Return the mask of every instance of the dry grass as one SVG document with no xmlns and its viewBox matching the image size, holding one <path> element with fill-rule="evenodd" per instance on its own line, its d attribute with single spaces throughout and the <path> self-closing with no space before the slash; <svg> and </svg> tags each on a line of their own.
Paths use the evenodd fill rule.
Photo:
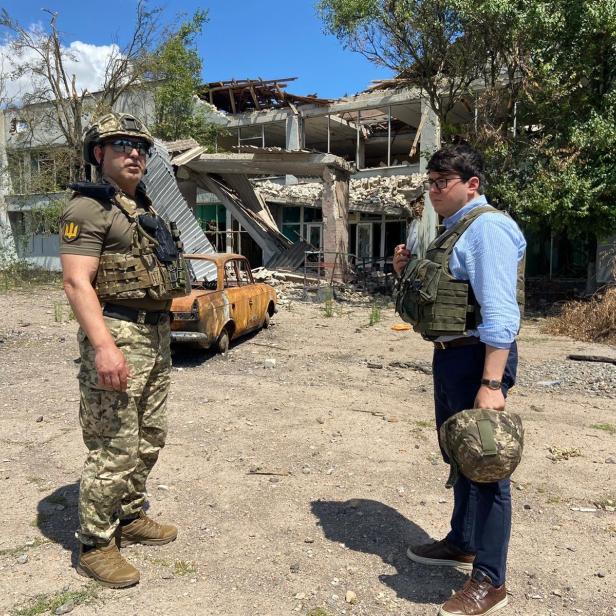
<svg viewBox="0 0 616 616">
<path fill-rule="evenodd" d="M 588 301 L 572 301 L 565 304 L 559 315 L 548 319 L 542 330 L 547 333 L 558 335 L 566 335 L 578 340 L 590 342 L 598 342 L 608 344 L 616 344 L 616 288 L 612 287 L 598 293 Z"/>
</svg>

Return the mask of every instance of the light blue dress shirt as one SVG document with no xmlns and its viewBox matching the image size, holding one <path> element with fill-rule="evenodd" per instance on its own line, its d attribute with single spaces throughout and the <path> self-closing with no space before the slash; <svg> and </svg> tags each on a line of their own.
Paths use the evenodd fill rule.
<svg viewBox="0 0 616 616">
<path fill-rule="evenodd" d="M 481 307 L 481 323 L 476 329 L 466 332 L 470 335 L 478 336 L 482 342 L 497 348 L 509 348 L 517 335 L 520 324 L 520 313 L 516 298 L 517 274 L 518 263 L 524 256 L 526 245 L 524 237 L 517 224 L 508 216 L 490 213 L 485 213 L 474 220 L 455 245 L 449 263 L 450 270 L 455 279 L 469 281 L 477 301 Z M 444 228 L 449 229 L 473 209 L 487 204 L 486 196 L 481 196 L 468 203 L 453 215 L 443 220 Z"/>
</svg>

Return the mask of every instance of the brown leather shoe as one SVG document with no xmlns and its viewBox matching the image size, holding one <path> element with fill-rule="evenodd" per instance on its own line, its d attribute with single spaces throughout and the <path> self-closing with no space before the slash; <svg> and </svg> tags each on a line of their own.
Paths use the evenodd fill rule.
<svg viewBox="0 0 616 616">
<path fill-rule="evenodd" d="M 173 541 L 177 538 L 177 528 L 169 524 L 161 524 L 151 519 L 142 510 L 137 518 L 130 523 L 124 525 L 120 524 L 118 531 L 118 542 L 120 547 L 125 547 L 132 544 L 138 543 L 146 545 L 163 545 Z"/>
<path fill-rule="evenodd" d="M 445 539 L 431 543 L 408 547 L 407 554 L 409 559 L 415 562 L 431 566 L 447 566 L 456 567 L 463 570 L 471 571 L 473 566 L 474 555 L 465 553 Z"/>
<path fill-rule="evenodd" d="M 112 541 L 108 544 L 94 547 L 85 551 L 81 543 L 79 558 L 76 570 L 80 575 L 92 578 L 105 587 L 116 588 L 123 588 L 135 585 L 140 582 L 140 572 L 121 556 L 116 543 Z"/>
<path fill-rule="evenodd" d="M 479 570 L 475 569 L 471 577 L 462 589 L 456 593 L 446 602 L 441 606 L 438 616 L 487 616 L 506 606 L 508 602 L 507 592 L 504 584 L 499 587 L 493 586 L 489 577 Z"/>
</svg>

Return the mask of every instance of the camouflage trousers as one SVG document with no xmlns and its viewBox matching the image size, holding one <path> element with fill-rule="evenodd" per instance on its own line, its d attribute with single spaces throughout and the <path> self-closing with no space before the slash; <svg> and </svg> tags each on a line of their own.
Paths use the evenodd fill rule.
<svg viewBox="0 0 616 616">
<path fill-rule="evenodd" d="M 94 349 L 82 330 L 78 332 L 81 360 L 79 376 L 80 392 L 80 421 L 84 441 L 89 451 L 81 477 L 79 501 L 79 515 L 80 527 L 77 537 L 85 544 L 107 543 L 114 535 L 120 519 L 138 514 L 146 499 L 146 481 L 164 445 L 167 431 L 166 404 L 170 382 L 170 328 L 168 319 L 164 319 L 157 325 L 140 324 L 104 317 L 106 325 L 129 365 L 131 374 L 126 393 L 103 389 L 98 384 Z"/>
</svg>

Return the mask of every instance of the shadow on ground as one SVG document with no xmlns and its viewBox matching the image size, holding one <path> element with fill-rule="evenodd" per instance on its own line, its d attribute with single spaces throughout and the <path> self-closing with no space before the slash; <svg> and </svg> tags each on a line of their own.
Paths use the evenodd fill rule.
<svg viewBox="0 0 616 616">
<path fill-rule="evenodd" d="M 61 545 L 65 549 L 71 551 L 71 560 L 74 567 L 78 558 L 78 544 L 75 534 L 79 524 L 78 519 L 77 507 L 79 491 L 79 483 L 75 482 L 61 487 L 45 497 L 38 503 L 36 523 L 43 535 L 53 542 Z"/>
<path fill-rule="evenodd" d="M 312 501 L 311 506 L 312 512 L 318 519 L 326 538 L 335 542 L 342 543 L 352 550 L 377 555 L 386 563 L 397 570 L 395 574 L 379 576 L 380 581 L 394 590 L 399 597 L 417 603 L 442 603 L 450 597 L 452 589 L 460 589 L 468 577 L 464 574 L 452 568 L 427 567 L 410 561 L 406 555 L 406 550 L 409 545 L 424 543 L 432 540 L 423 529 L 403 516 L 394 509 L 378 501 L 362 499 L 352 499 L 347 501 Z"/>
<path fill-rule="evenodd" d="M 79 543 L 75 535 L 79 527 L 78 509 L 79 489 L 79 481 L 61 487 L 45 497 L 38 503 L 36 524 L 43 535 L 51 541 L 59 544 L 66 550 L 71 551 L 71 563 L 75 568 L 79 555 Z M 143 508 L 147 512 L 150 504 L 146 502 Z"/>
<path fill-rule="evenodd" d="M 210 361 L 225 361 L 228 355 L 224 356 L 218 353 L 213 346 L 206 350 L 186 344 L 173 344 L 171 348 L 172 352 L 172 363 L 173 367 L 187 368 L 200 366 Z M 244 344 L 249 344 L 252 340 L 256 338 L 253 344 L 261 345 L 258 341 L 258 334 L 262 331 L 259 329 L 246 334 L 237 339 L 230 342 L 229 352 L 233 352 L 235 348 Z M 262 346 L 268 347 L 268 343 L 263 343 Z M 273 323 L 270 327 L 274 327 Z"/>
</svg>

